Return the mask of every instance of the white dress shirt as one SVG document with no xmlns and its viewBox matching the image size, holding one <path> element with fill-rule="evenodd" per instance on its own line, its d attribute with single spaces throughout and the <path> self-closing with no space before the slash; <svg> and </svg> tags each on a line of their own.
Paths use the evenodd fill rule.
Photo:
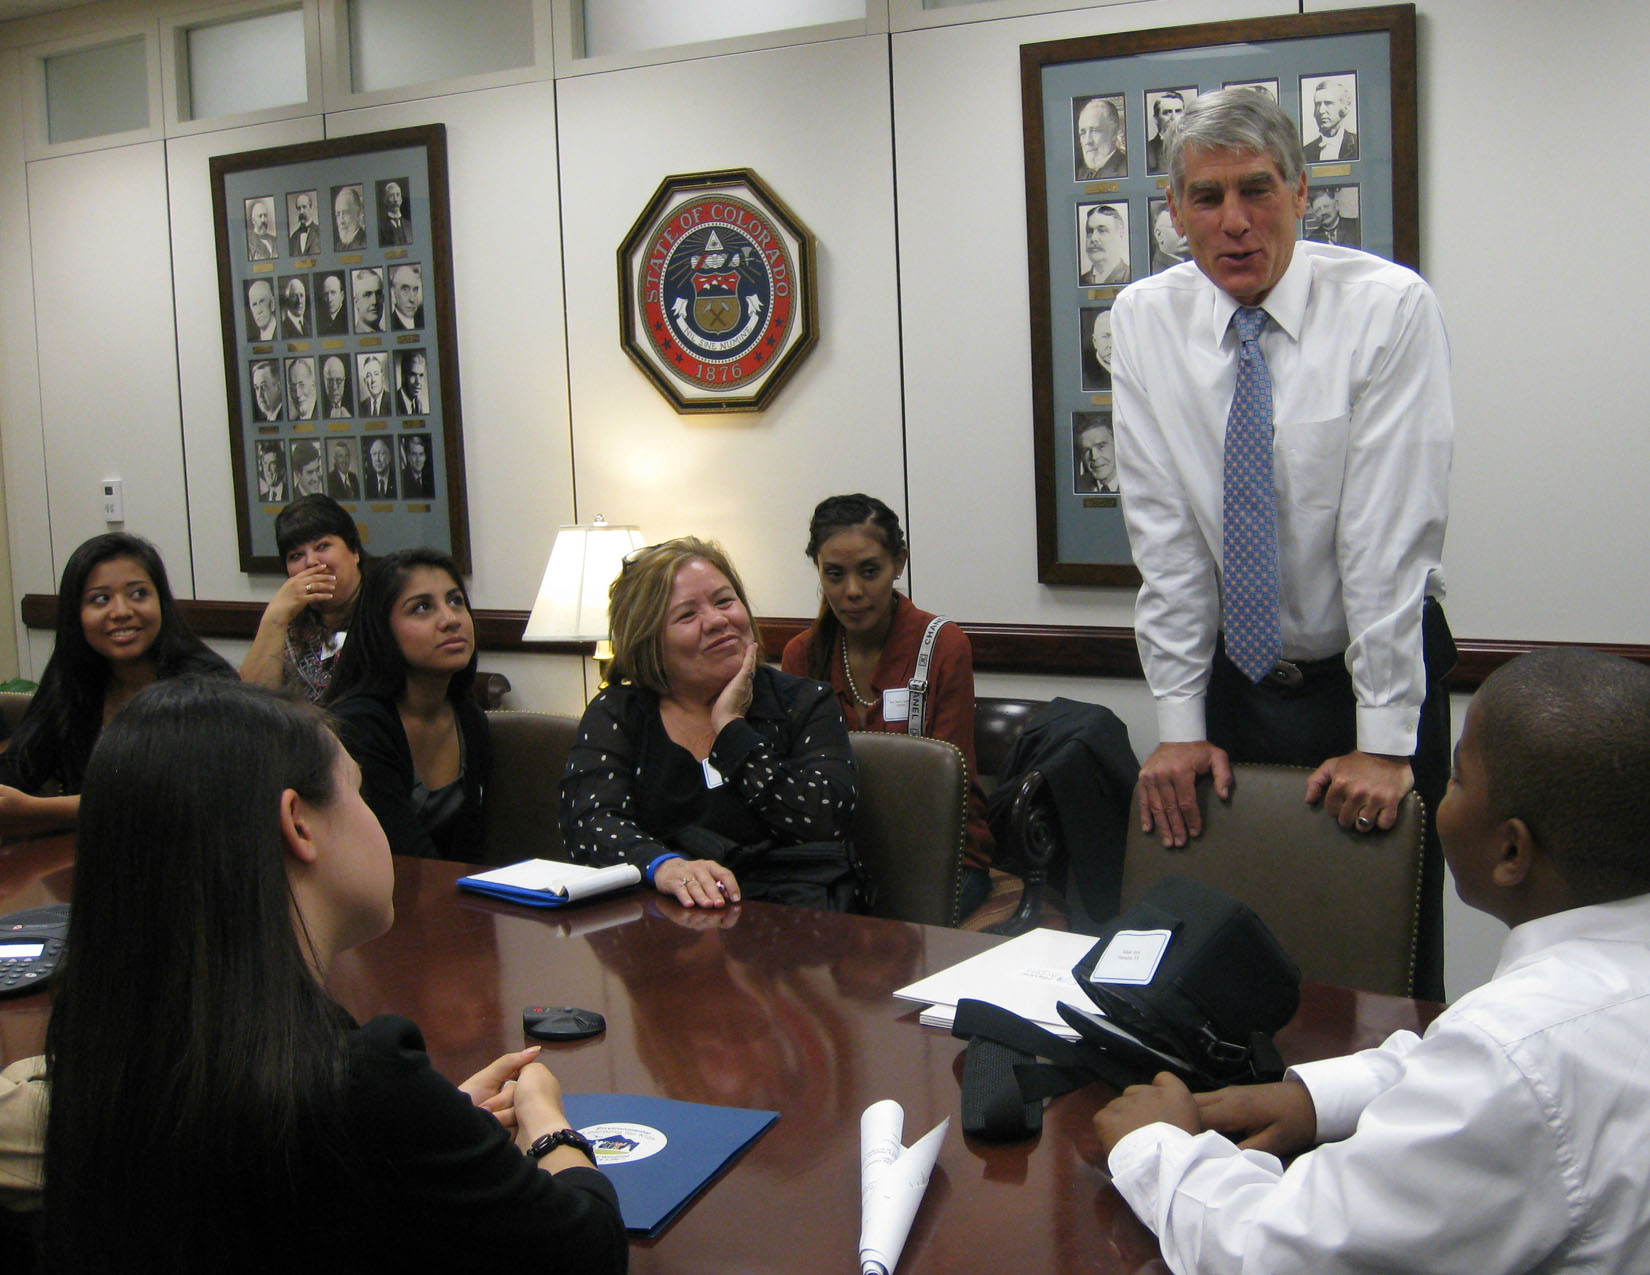
<svg viewBox="0 0 1650 1275">
<path fill-rule="evenodd" d="M 1165 1260 L 1176 1275 L 1408 1273 L 1487 1275 L 1530 1272 L 1641 1275 L 1650 1270 L 1650 1143 L 1643 1114 L 1650 1105 L 1650 895 L 1558 913 L 1522 924 L 1508 935 L 1494 980 L 1470 992 L 1435 1021 L 1422 1039 L 1400 1031 L 1374 1050 L 1293 1069 L 1313 1095 L 1320 1139 L 1338 1139 L 1298 1157 L 1286 1172 L 1270 1154 L 1243 1150 L 1212 1131 L 1194 1137 L 1165 1123 L 1148 1126 L 1120 1139 L 1109 1159 L 1115 1183 L 1136 1213 L 1158 1234 Z"/>
<path fill-rule="evenodd" d="M 1311 660 L 1346 652 L 1357 701 L 1357 746 L 1366 752 L 1412 755 L 1426 685 L 1420 629 L 1423 600 L 1444 593 L 1441 568 L 1453 434 L 1448 347 L 1440 310 L 1429 285 L 1408 269 L 1358 251 L 1322 244 L 1295 243 L 1289 268 L 1263 302 L 1271 319 L 1259 338 L 1273 381 L 1281 629 L 1285 660 Z M 1130 285 L 1113 306 L 1113 380 L 1118 468 L 1132 553 L 1143 577 L 1134 624 L 1145 674 L 1157 703 L 1161 741 L 1203 740 L 1205 692 L 1220 619 L 1224 432 L 1236 381 L 1239 341 L 1229 323 L 1238 303 L 1190 262 Z"/>
</svg>

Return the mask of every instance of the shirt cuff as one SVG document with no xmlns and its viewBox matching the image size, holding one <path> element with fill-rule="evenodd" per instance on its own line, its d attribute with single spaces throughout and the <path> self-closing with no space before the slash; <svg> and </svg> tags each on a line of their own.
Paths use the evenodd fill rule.
<svg viewBox="0 0 1650 1275">
<path fill-rule="evenodd" d="M 656 871 L 661 865 L 670 860 L 685 857 L 678 852 L 671 851 L 661 854 L 654 858 L 647 866 L 645 872 L 645 877 L 648 884 L 653 886 Z"/>
<path fill-rule="evenodd" d="M 1376 707 L 1360 705 L 1356 708 L 1356 726 L 1357 744 L 1360 751 L 1408 758 L 1415 753 L 1420 713 L 1419 707 L 1397 705 Z"/>
<path fill-rule="evenodd" d="M 1157 711 L 1160 743 L 1198 742 L 1207 739 L 1205 712 L 1205 695 L 1199 694 L 1191 697 L 1157 700 Z"/>
<path fill-rule="evenodd" d="M 1381 1091 L 1382 1085 L 1369 1067 L 1356 1054 L 1293 1066 L 1285 1075 L 1304 1084 L 1313 1101 L 1316 1117 L 1315 1141 L 1320 1142 L 1342 1141 L 1353 1133 L 1364 1109 Z"/>
</svg>

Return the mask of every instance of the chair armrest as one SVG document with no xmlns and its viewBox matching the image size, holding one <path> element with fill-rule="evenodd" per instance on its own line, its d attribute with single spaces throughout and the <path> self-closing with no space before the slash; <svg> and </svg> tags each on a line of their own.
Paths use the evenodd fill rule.
<svg viewBox="0 0 1650 1275">
<path fill-rule="evenodd" d="M 1045 778 L 1039 770 L 1031 770 L 1022 777 L 1010 802 L 1007 820 L 1007 845 L 998 840 L 997 866 L 1020 875 L 1023 883 L 1021 898 L 1015 913 L 1006 920 L 988 928 L 987 932 L 1009 935 L 1022 933 L 1033 925 L 1038 914 L 1051 865 L 1061 849 L 1056 813 Z"/>
</svg>

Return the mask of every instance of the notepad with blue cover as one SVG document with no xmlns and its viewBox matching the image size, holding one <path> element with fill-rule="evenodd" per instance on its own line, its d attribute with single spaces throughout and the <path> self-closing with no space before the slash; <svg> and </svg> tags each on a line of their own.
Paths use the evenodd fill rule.
<svg viewBox="0 0 1650 1275">
<path fill-rule="evenodd" d="M 627 1232 L 654 1236 L 779 1117 L 777 1112 L 689 1103 L 650 1096 L 626 1094 L 572 1094 L 564 1096 L 565 1110 L 572 1125 L 592 1141 L 599 1166 L 615 1187 Z"/>
<path fill-rule="evenodd" d="M 457 883 L 461 888 L 531 906 L 553 908 L 621 890 L 639 884 L 641 871 L 630 863 L 599 868 L 543 859 L 530 859 L 503 867 L 459 878 Z"/>
</svg>

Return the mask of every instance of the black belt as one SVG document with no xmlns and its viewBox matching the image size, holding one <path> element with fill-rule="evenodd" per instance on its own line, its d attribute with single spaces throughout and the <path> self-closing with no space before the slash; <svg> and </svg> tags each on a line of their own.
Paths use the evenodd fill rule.
<svg viewBox="0 0 1650 1275">
<path fill-rule="evenodd" d="M 1268 672 L 1256 685 L 1297 691 L 1308 683 L 1340 675 L 1345 672 L 1345 657 L 1344 652 L 1320 659 L 1290 661 L 1281 659 L 1277 660 Z M 1222 634 L 1219 654 L 1231 664 L 1230 658 L 1226 653 Z"/>
</svg>

